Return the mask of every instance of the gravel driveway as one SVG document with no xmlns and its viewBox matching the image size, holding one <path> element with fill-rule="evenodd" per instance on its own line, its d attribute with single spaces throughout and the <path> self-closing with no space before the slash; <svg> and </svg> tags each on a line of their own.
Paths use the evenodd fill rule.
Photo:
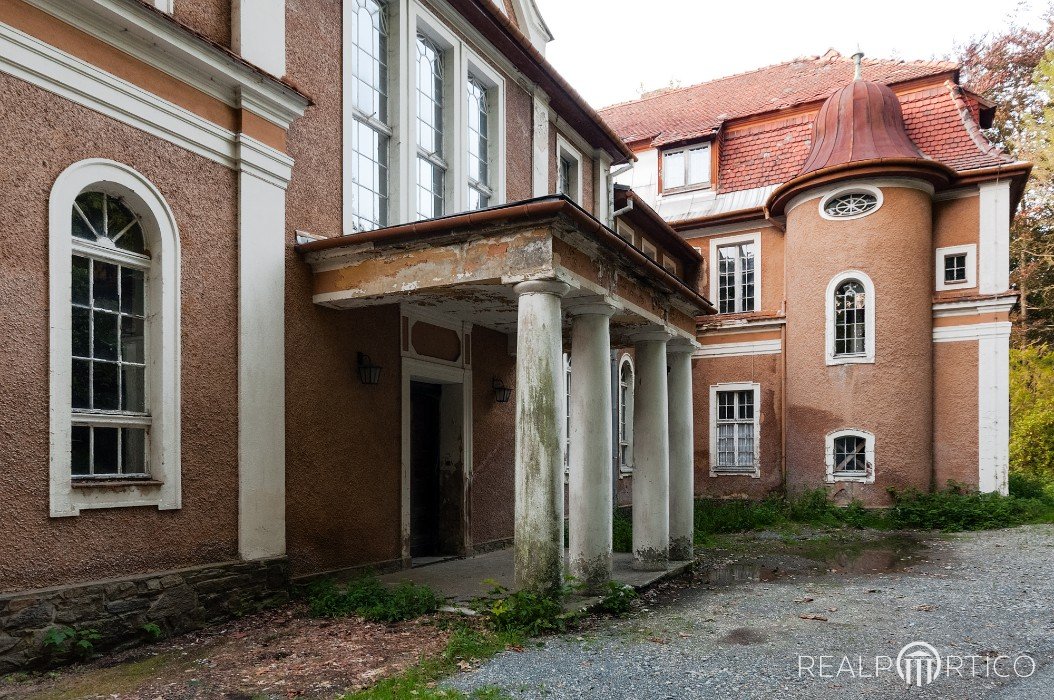
<svg viewBox="0 0 1054 700">
<path fill-rule="evenodd" d="M 1050 699 L 1054 692 L 1054 526 L 1030 526 L 1017 529 L 928 538 L 919 543 L 873 535 L 863 546 L 825 537 L 788 543 L 771 534 L 733 538 L 725 550 L 710 550 L 691 581 L 674 582 L 644 598 L 644 608 L 621 620 L 598 622 L 584 632 L 547 640 L 522 652 L 505 652 L 474 670 L 451 679 L 448 684 L 462 690 L 498 686 L 516 698 L 767 698 L 953 698 Z M 930 643 L 942 658 L 943 669 L 930 684 L 909 688 L 895 670 L 898 651 L 915 640 Z"/>
</svg>

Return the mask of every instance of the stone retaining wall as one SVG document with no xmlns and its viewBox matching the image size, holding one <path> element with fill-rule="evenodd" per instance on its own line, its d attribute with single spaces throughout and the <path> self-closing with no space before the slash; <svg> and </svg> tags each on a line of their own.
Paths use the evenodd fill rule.
<svg viewBox="0 0 1054 700">
<path fill-rule="evenodd" d="M 199 628 L 205 625 L 285 602 L 289 596 L 289 570 L 287 558 L 283 557 L 251 562 L 237 561 L 78 585 L 0 595 L 0 674 L 25 669 L 53 666 L 94 653 L 127 648 L 154 638 L 158 629 L 163 637 Z M 80 635 L 59 645 L 45 643 L 51 630 L 70 630 Z M 90 647 L 76 650 L 78 639 L 90 640 Z"/>
</svg>

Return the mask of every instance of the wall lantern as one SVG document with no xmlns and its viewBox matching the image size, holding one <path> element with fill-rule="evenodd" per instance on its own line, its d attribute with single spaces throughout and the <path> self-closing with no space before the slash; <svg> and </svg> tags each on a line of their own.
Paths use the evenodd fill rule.
<svg viewBox="0 0 1054 700">
<path fill-rule="evenodd" d="M 508 403 L 511 397 L 512 389 L 505 386 L 502 380 L 495 378 L 492 381 L 492 386 L 494 393 L 496 402 L 501 403 Z"/>
<path fill-rule="evenodd" d="M 369 356 L 361 352 L 357 352 L 357 367 L 360 380 L 364 385 L 375 385 L 379 383 L 382 367 L 375 365 Z"/>
</svg>

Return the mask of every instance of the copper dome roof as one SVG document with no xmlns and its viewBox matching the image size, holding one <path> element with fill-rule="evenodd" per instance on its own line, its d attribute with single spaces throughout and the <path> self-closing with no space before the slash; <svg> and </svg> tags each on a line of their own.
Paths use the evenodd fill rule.
<svg viewBox="0 0 1054 700">
<path fill-rule="evenodd" d="M 808 159 L 799 174 L 802 175 L 833 166 L 862 161 L 891 158 L 925 158 L 906 132 L 900 101 L 889 87 L 883 84 L 857 79 L 832 94 L 821 107 L 814 122 L 812 146 Z"/>
</svg>

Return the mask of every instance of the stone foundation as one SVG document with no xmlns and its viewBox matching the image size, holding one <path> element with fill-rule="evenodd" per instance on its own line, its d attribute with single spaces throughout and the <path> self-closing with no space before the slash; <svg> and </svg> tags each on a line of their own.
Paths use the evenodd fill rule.
<svg viewBox="0 0 1054 700">
<path fill-rule="evenodd" d="M 53 666 L 94 653 L 124 649 L 153 639 L 159 629 L 161 636 L 169 636 L 285 602 L 289 596 L 289 571 L 287 559 L 282 557 L 250 562 L 238 561 L 77 585 L 0 595 L 0 674 L 23 669 Z M 91 639 L 90 647 L 77 652 L 74 638 L 59 646 L 45 643 L 50 630 L 71 629 L 83 639 Z"/>
</svg>

